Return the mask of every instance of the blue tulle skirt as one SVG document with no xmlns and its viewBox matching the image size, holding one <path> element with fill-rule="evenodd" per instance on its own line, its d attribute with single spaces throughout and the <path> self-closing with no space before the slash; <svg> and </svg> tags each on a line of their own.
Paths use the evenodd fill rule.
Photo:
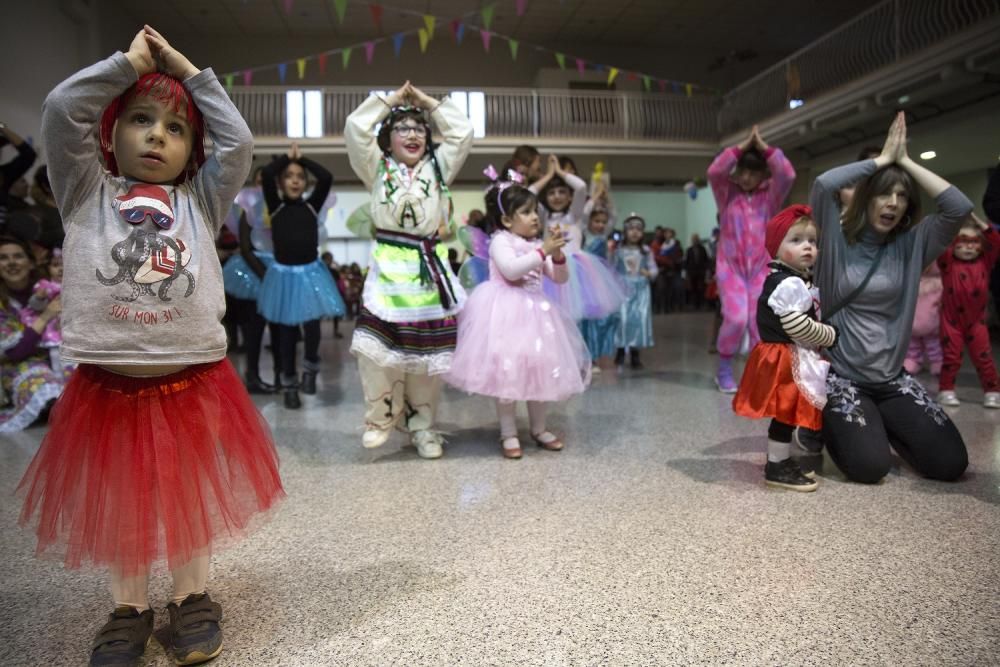
<svg viewBox="0 0 1000 667">
<path fill-rule="evenodd" d="M 579 322 L 580 330 L 592 358 L 595 362 L 599 358 L 613 355 L 616 351 L 616 340 L 620 326 L 620 313 L 616 312 L 605 318 L 584 320 Z"/>
<path fill-rule="evenodd" d="M 268 269 L 262 282 L 257 300 L 259 313 L 270 322 L 292 325 L 323 318 L 343 316 L 346 312 L 345 305 L 329 270 L 320 259 L 303 265 L 286 265 L 275 262 Z"/>
<path fill-rule="evenodd" d="M 223 267 L 223 278 L 225 292 L 231 296 L 245 300 L 257 300 L 261 284 L 261 280 L 241 255 L 237 254 L 230 258 Z M 257 251 L 255 255 L 269 268 L 274 262 L 274 254 Z"/>
</svg>

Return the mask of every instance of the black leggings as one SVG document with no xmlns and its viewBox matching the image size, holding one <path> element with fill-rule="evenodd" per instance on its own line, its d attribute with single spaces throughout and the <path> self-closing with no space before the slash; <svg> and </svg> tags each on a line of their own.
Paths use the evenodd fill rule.
<svg viewBox="0 0 1000 667">
<path fill-rule="evenodd" d="M 298 326 L 283 325 L 278 325 L 279 331 L 279 344 L 283 384 L 291 384 L 297 381 L 296 359 L 297 345 L 299 337 Z M 318 371 L 319 365 L 320 319 L 306 321 L 301 325 L 304 335 L 304 361 L 303 366 L 310 371 Z"/>
<path fill-rule="evenodd" d="M 259 363 L 265 326 L 269 326 L 271 335 L 274 377 L 277 382 L 280 372 L 280 367 L 278 349 L 278 325 L 268 323 L 257 311 L 257 302 L 253 300 L 238 299 L 227 295 L 227 317 L 231 317 L 234 323 L 239 326 L 242 332 L 246 355 L 246 377 L 253 379 L 260 379 Z"/>
<path fill-rule="evenodd" d="M 932 479 L 952 481 L 960 477 L 968 466 L 968 456 L 964 441 L 953 422 L 916 379 L 904 371 L 891 382 L 861 385 L 839 376 L 831 370 L 827 379 L 827 403 L 823 413 L 823 433 L 832 459 L 849 480 L 864 483 L 876 483 L 889 472 L 891 461 L 890 446 L 921 475 Z"/>
<path fill-rule="evenodd" d="M 793 433 L 795 426 L 781 422 L 776 419 L 772 419 L 769 425 L 768 434 L 769 440 L 781 443 L 791 443 Z"/>
</svg>

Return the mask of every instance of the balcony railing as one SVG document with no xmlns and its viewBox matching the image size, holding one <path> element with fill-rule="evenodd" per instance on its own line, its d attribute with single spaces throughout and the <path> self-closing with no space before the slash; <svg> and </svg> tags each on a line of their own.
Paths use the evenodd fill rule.
<svg viewBox="0 0 1000 667">
<path fill-rule="evenodd" d="M 623 141 L 716 141 L 718 136 L 717 120 L 718 98 L 677 94 L 633 94 L 525 89 L 485 89 L 485 134 L 487 138 L 559 139 L 564 138 Z M 232 97 L 254 134 L 260 137 L 285 137 L 287 124 L 286 93 L 290 87 L 238 86 L 233 88 Z M 323 137 L 341 137 L 347 116 L 378 86 L 362 88 L 322 88 Z M 447 95 L 449 91 L 428 89 L 427 93 L 441 97 Z"/>
<path fill-rule="evenodd" d="M 820 93 L 832 90 L 888 66 L 959 33 L 1000 16 L 1000 0 L 885 0 L 803 49 L 754 77 L 723 96 L 723 103 L 719 118 L 719 128 L 723 134 L 734 132 L 788 109 L 788 102 L 794 98 L 808 100 Z"/>
</svg>

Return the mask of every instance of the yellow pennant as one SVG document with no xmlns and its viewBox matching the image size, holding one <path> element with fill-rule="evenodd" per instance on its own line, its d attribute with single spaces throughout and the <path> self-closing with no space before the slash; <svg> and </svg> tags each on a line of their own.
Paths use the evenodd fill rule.
<svg viewBox="0 0 1000 667">
<path fill-rule="evenodd" d="M 298 77 L 300 80 L 304 78 L 306 68 L 307 60 L 304 58 L 300 58 L 296 60 L 297 64 Z"/>
<path fill-rule="evenodd" d="M 614 81 L 619 73 L 619 69 L 614 67 L 610 67 L 608 75 L 607 84 L 609 87 Z"/>
<path fill-rule="evenodd" d="M 428 31 L 421 27 L 418 31 L 419 44 L 421 53 L 423 53 L 426 51 L 430 38 Z"/>
</svg>

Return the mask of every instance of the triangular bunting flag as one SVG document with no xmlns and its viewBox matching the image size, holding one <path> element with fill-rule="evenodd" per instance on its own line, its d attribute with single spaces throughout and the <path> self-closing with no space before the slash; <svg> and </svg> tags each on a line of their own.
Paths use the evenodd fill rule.
<svg viewBox="0 0 1000 667">
<path fill-rule="evenodd" d="M 517 40 L 509 39 L 508 41 L 511 54 L 512 60 L 516 60 L 517 58 L 519 43 Z"/>
<path fill-rule="evenodd" d="M 286 14 L 290 14 L 292 9 L 293 4 L 293 0 L 284 0 L 284 10 Z"/>
<path fill-rule="evenodd" d="M 480 30 L 481 37 L 483 46 L 485 51 L 488 52 L 490 51 L 490 45 L 492 34 L 489 30 Z"/>
<path fill-rule="evenodd" d="M 661 92 L 665 93 L 666 92 L 667 82 L 664 80 L 660 80 L 658 81 L 658 85 L 659 87 Z"/>
<path fill-rule="evenodd" d="M 580 58 L 576 58 L 575 61 L 577 70 L 579 74 L 583 74 L 585 69 L 585 64 L 586 64 L 584 60 Z"/>
<path fill-rule="evenodd" d="M 323 53 L 318 55 L 318 61 L 319 71 L 321 75 L 325 74 L 328 55 L 327 53 Z"/>
<path fill-rule="evenodd" d="M 643 82 L 643 85 L 646 92 L 649 92 L 651 88 L 651 80 L 649 76 L 644 75 L 642 78 Z"/>
<path fill-rule="evenodd" d="M 481 13 L 482 21 L 488 32 L 491 28 L 495 10 L 495 4 L 491 3 L 482 8 Z"/>
<path fill-rule="evenodd" d="M 287 70 L 287 63 L 282 63 L 277 66 L 279 74 L 279 79 L 281 83 L 285 82 Z"/>
<path fill-rule="evenodd" d="M 383 7 L 379 4 L 373 2 L 370 6 L 370 12 L 377 31 L 381 33 L 382 27 Z"/>
<path fill-rule="evenodd" d="M 419 47 L 421 53 L 425 53 L 427 48 L 430 37 L 426 29 L 421 27 L 418 31 Z"/>
<path fill-rule="evenodd" d="M 563 53 L 555 52 L 555 57 L 560 69 L 565 69 L 565 56 Z"/>
<path fill-rule="evenodd" d="M 618 68 L 612 67 L 609 70 L 607 81 L 607 86 L 611 86 L 616 78 L 619 72 Z"/>
<path fill-rule="evenodd" d="M 342 68 L 345 69 L 347 68 L 349 63 L 353 47 L 348 47 L 343 49 L 341 53 L 342 57 Z"/>
<path fill-rule="evenodd" d="M 516 15 L 519 17 L 523 16 L 526 8 L 527 0 L 516 0 L 515 7 L 516 5 Z"/>
<path fill-rule="evenodd" d="M 369 41 L 364 44 L 366 63 L 370 65 L 373 59 L 374 52 L 375 48 L 375 41 Z"/>
<path fill-rule="evenodd" d="M 685 84 L 685 88 L 686 96 L 690 98 L 692 95 L 693 89 L 692 84 L 688 83 L 689 84 Z"/>
<path fill-rule="evenodd" d="M 460 45 L 464 37 L 465 26 L 463 23 L 459 23 L 455 35 L 456 43 Z"/>
<path fill-rule="evenodd" d="M 427 34 L 428 32 L 428 39 L 432 39 L 434 35 L 436 23 L 436 17 L 432 15 L 424 15 L 423 18 Z"/>
<path fill-rule="evenodd" d="M 297 61 L 297 65 L 298 77 L 301 81 L 304 77 L 306 66 L 306 58 L 298 58 Z"/>
<path fill-rule="evenodd" d="M 339 23 L 343 23 L 346 11 L 347 5 L 347 0 L 333 0 L 334 7 L 337 15 Z"/>
<path fill-rule="evenodd" d="M 233 85 L 234 81 L 234 74 L 226 74 L 225 77 L 225 86 L 227 91 L 232 94 Z"/>
<path fill-rule="evenodd" d="M 637 80 L 637 74 L 634 72 L 627 72 L 626 77 L 627 81 L 633 81 Z"/>
<path fill-rule="evenodd" d="M 243 71 L 243 78 L 244 86 L 250 86 L 252 81 L 253 70 L 248 69 Z"/>
<path fill-rule="evenodd" d="M 680 84 L 676 82 L 672 82 L 671 85 L 673 92 L 678 94 L 682 91 L 681 90 Z"/>
<path fill-rule="evenodd" d="M 398 33 L 393 36 L 394 53 L 396 58 L 398 58 L 402 47 L 405 35 L 404 33 Z"/>
</svg>

